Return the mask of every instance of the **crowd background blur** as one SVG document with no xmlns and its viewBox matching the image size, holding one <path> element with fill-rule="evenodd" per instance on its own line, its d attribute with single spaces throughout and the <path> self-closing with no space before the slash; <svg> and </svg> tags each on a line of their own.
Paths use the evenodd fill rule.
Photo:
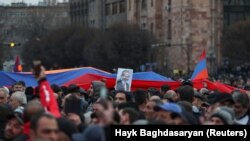
<svg viewBox="0 0 250 141">
<path fill-rule="evenodd" d="M 250 84 L 249 73 L 249 63 L 234 67 L 230 67 L 226 65 L 218 70 L 218 74 L 210 79 L 235 86 L 235 87 L 245 89 L 246 93 L 236 89 L 230 93 L 226 93 L 215 90 L 210 90 L 206 87 L 198 89 L 194 87 L 192 81 L 188 80 L 182 81 L 181 85 L 176 90 L 167 85 L 162 85 L 160 89 L 150 87 L 147 89 L 137 89 L 131 92 L 123 91 L 117 91 L 106 87 L 105 81 L 101 80 L 93 81 L 88 89 L 84 89 L 75 84 L 67 86 L 60 86 L 53 84 L 49 84 L 46 78 L 45 70 L 41 65 L 41 72 L 35 76 L 39 85 L 35 88 L 27 86 L 24 81 L 19 81 L 15 83 L 9 88 L 4 86 L 0 88 L 0 140 L 3 141 L 87 141 L 110 141 L 110 126 L 115 125 L 250 125 L 250 112 L 249 108 L 250 100 L 249 90 Z"/>
</svg>

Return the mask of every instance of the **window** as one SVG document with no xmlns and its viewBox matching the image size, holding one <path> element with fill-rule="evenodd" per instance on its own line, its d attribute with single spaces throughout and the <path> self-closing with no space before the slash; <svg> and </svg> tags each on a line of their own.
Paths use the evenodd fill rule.
<svg viewBox="0 0 250 141">
<path fill-rule="evenodd" d="M 142 29 L 146 29 L 146 23 L 142 23 Z"/>
<path fill-rule="evenodd" d="M 154 0 L 151 0 L 151 7 L 155 6 L 154 5 Z"/>
<path fill-rule="evenodd" d="M 81 3 L 79 1 L 77 4 L 77 9 L 80 9 L 81 7 Z"/>
<path fill-rule="evenodd" d="M 224 0 L 224 5 L 229 5 L 229 0 Z"/>
<path fill-rule="evenodd" d="M 86 6 L 84 2 L 82 2 L 81 5 L 82 9 L 83 8 Z"/>
<path fill-rule="evenodd" d="M 62 15 L 63 17 L 67 17 L 68 16 L 68 12 L 63 12 Z"/>
<path fill-rule="evenodd" d="M 152 32 L 154 32 L 154 23 L 151 23 L 150 27 Z"/>
<path fill-rule="evenodd" d="M 89 5 L 89 12 L 92 13 L 95 9 L 94 5 Z"/>
<path fill-rule="evenodd" d="M 167 38 L 170 39 L 171 39 L 172 35 L 171 37 L 172 33 L 172 22 L 169 18 L 168 23 L 168 31 Z"/>
<path fill-rule="evenodd" d="M 243 20 L 245 18 L 245 14 L 243 13 L 230 13 L 229 18 L 230 18 L 230 22 L 235 23 L 235 22 Z"/>
<path fill-rule="evenodd" d="M 129 12 L 131 9 L 131 0 L 129 0 Z"/>
<path fill-rule="evenodd" d="M 230 3 L 230 5 L 244 5 L 244 0 L 231 0 Z"/>
<path fill-rule="evenodd" d="M 111 15 L 111 4 L 106 4 L 105 11 L 106 15 Z"/>
<path fill-rule="evenodd" d="M 147 6 L 146 1 L 147 0 L 142 0 L 141 7 L 142 10 L 145 10 Z"/>
<path fill-rule="evenodd" d="M 123 0 L 119 2 L 119 13 L 125 13 L 126 11 L 125 1 Z"/>
<path fill-rule="evenodd" d="M 167 9 L 168 12 L 171 12 L 171 5 L 172 7 L 171 3 L 172 5 L 172 0 L 168 0 L 168 4 Z"/>
<path fill-rule="evenodd" d="M 74 3 L 74 8 L 72 9 L 77 9 L 77 3 Z"/>
<path fill-rule="evenodd" d="M 92 27 L 95 25 L 95 20 L 91 20 L 90 23 Z"/>
<path fill-rule="evenodd" d="M 118 13 L 118 6 L 117 2 L 113 3 L 112 4 L 112 13 L 113 15 Z"/>
</svg>

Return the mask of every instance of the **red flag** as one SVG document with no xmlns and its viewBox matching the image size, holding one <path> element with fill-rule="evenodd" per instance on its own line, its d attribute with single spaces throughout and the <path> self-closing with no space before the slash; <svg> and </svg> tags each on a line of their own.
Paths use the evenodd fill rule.
<svg viewBox="0 0 250 141">
<path fill-rule="evenodd" d="M 13 72 L 22 72 L 22 66 L 20 62 L 19 56 L 16 56 L 15 63 L 13 70 Z"/>
<path fill-rule="evenodd" d="M 40 98 L 41 104 L 45 107 L 45 111 L 46 110 L 52 114 L 56 117 L 61 117 L 61 114 L 59 110 L 57 102 L 54 95 L 53 91 L 50 86 L 48 82 L 49 81 L 43 80 L 45 81 L 40 82 L 39 86 L 40 94 Z"/>
<path fill-rule="evenodd" d="M 232 94 L 230 93 L 234 90 L 238 90 L 243 93 L 247 93 L 246 92 L 245 90 L 236 88 L 232 86 L 229 86 L 229 85 L 218 82 L 212 82 L 208 80 L 205 80 L 203 81 L 207 83 L 207 88 L 210 90 L 217 90 L 221 92 L 222 93 L 227 93 Z"/>
<path fill-rule="evenodd" d="M 205 58 L 206 58 L 206 49 L 204 49 L 200 57 L 200 61 Z"/>
</svg>

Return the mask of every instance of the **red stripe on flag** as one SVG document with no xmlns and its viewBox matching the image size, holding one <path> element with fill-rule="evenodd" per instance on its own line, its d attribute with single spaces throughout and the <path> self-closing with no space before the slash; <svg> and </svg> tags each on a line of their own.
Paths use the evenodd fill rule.
<svg viewBox="0 0 250 141">
<path fill-rule="evenodd" d="M 206 49 L 204 49 L 200 57 L 200 61 L 205 58 L 206 58 Z"/>
</svg>

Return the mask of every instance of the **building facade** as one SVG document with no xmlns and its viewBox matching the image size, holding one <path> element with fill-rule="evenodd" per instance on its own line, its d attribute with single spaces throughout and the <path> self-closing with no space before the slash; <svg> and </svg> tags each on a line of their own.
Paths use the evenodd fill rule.
<svg viewBox="0 0 250 141">
<path fill-rule="evenodd" d="M 72 24 L 83 24 L 89 27 L 93 27 L 97 28 L 106 29 L 115 24 L 125 23 L 130 24 L 134 24 L 139 25 L 142 29 L 149 30 L 155 33 L 155 34 L 159 40 L 163 39 L 163 30 L 162 32 L 163 24 L 163 11 L 162 13 L 163 8 L 163 4 L 165 0 L 70 0 L 70 15 Z"/>
<path fill-rule="evenodd" d="M 69 7 L 68 3 L 59 3 L 53 6 L 29 6 L 22 2 L 20 3 L 13 3 L 9 6 L 0 6 L 0 32 L 1 36 L 0 39 L 0 43 L 4 43 L 4 44 L 12 42 L 21 43 L 21 46 L 31 38 L 37 38 L 39 41 L 39 37 L 51 30 L 59 28 L 70 24 Z M 14 49 L 8 50 L 12 52 L 7 52 L 9 57 L 4 59 L 14 59 L 15 55 L 20 53 L 22 46 Z"/>
<path fill-rule="evenodd" d="M 170 47 L 165 49 L 168 55 L 168 66 L 175 69 L 179 69 L 183 71 L 187 71 L 192 72 L 192 71 L 199 60 L 199 57 L 204 48 L 207 52 L 208 67 L 212 69 L 210 71 L 210 72 L 216 69 L 211 67 L 216 65 L 220 59 L 220 53 L 221 41 L 223 26 L 223 0 L 202 0 L 204 1 L 196 0 L 168 0 L 167 12 L 164 19 L 168 19 L 164 22 L 166 28 L 165 34 L 166 33 L 164 38 L 166 42 L 170 42 Z M 170 59 L 175 58 L 177 59 Z"/>
<path fill-rule="evenodd" d="M 13 41 L 20 36 L 27 38 L 29 37 L 24 35 L 26 35 L 26 34 L 24 30 L 26 29 L 30 29 L 35 28 L 32 30 L 50 30 L 62 27 L 62 26 L 69 25 L 70 23 L 70 18 L 68 13 L 69 9 L 68 5 L 67 3 L 58 5 L 56 6 L 28 6 L 24 3 L 12 3 L 12 5 L 10 6 L 0 6 L 1 13 L 0 14 L 1 19 L 0 20 L 1 26 L 1 30 L 0 28 L 1 35 L 6 37 L 5 41 L 11 40 Z M 45 28 L 43 29 L 38 29 L 40 28 Z"/>
<path fill-rule="evenodd" d="M 56 6 L 57 2 L 57 0 L 43 0 L 44 5 L 47 6 Z"/>
<path fill-rule="evenodd" d="M 141 29 L 151 31 L 155 36 L 159 42 L 164 42 L 164 30 L 163 16 L 164 4 L 166 0 L 70 0 L 70 8 L 71 24 L 82 24 L 89 27 L 100 28 L 104 30 L 108 29 L 111 26 L 117 24 L 121 24 L 121 23 L 138 25 Z M 162 57 L 165 53 L 158 49 L 153 49 L 151 57 L 149 64 L 156 64 L 157 61 L 158 66 L 161 67 Z"/>
<path fill-rule="evenodd" d="M 246 20 L 249 15 L 249 0 L 69 0 L 70 4 L 71 22 L 75 24 L 84 24 L 91 27 L 106 29 L 115 24 L 119 23 L 136 24 L 142 29 L 152 32 L 158 40 L 159 45 L 152 48 L 153 55 L 153 62 L 157 62 L 157 63 L 161 71 L 167 71 L 166 67 L 172 70 L 179 70 L 192 72 L 196 64 L 198 63 L 201 52 L 206 48 L 207 54 L 207 62 L 210 73 L 214 73 L 217 67 L 222 60 L 220 51 L 222 46 L 221 43 L 221 38 L 226 27 L 240 20 Z"/>
<path fill-rule="evenodd" d="M 250 17 L 250 1 L 248 0 L 224 0 L 224 27 L 226 28 L 232 24 L 236 22 L 244 20 L 248 20 Z"/>
</svg>

